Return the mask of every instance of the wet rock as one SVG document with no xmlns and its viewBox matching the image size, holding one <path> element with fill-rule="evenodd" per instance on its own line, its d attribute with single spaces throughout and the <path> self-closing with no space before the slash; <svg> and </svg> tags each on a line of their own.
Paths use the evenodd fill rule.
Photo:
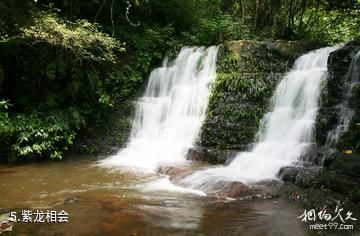
<svg viewBox="0 0 360 236">
<path fill-rule="evenodd" d="M 360 155 L 339 153 L 333 160 L 329 166 L 329 170 L 332 170 L 342 174 L 358 178 L 360 178 Z"/>
<path fill-rule="evenodd" d="M 70 151 L 70 152 L 75 154 L 106 155 L 111 155 L 115 153 L 126 144 L 131 131 L 133 116 L 135 108 L 134 97 L 124 100 L 117 100 L 112 109 L 108 109 L 103 115 L 102 122 L 101 124 L 94 122 L 88 124 L 86 129 L 83 130 L 76 138 L 75 142 Z"/>
<path fill-rule="evenodd" d="M 9 212 L 6 213 L 1 215 L 0 216 L 0 234 L 5 232 L 9 232 L 13 230 L 13 227 L 14 223 L 9 221 L 8 219 L 9 217 Z"/>
<path fill-rule="evenodd" d="M 317 177 L 316 181 L 312 187 L 316 188 L 327 189 L 338 193 L 343 195 L 343 199 L 347 198 L 351 201 L 356 202 L 360 202 L 360 193 L 359 189 L 360 183 L 360 175 L 359 171 L 360 167 L 360 156 L 357 154 L 347 154 L 334 151 L 325 156 L 324 165 L 324 169 L 322 173 Z"/>
<path fill-rule="evenodd" d="M 220 198 L 230 198 L 242 200 L 259 199 L 269 199 L 279 197 L 280 191 L 282 185 L 279 181 L 273 180 L 264 181 L 249 185 L 239 181 L 227 181 L 221 180 L 223 181 L 218 181 L 214 182 L 207 186 L 206 193 L 210 196 L 214 195 Z"/>
<path fill-rule="evenodd" d="M 316 123 L 315 136 L 318 144 L 322 145 L 325 144 L 327 139 L 328 133 L 331 128 L 335 128 L 335 124 L 336 125 L 338 120 L 337 115 L 339 111 L 340 110 L 336 107 L 321 107 L 319 110 L 319 115 L 318 115 Z M 325 96 L 324 93 L 323 96 Z"/>
<path fill-rule="evenodd" d="M 237 198 L 245 196 L 249 194 L 249 187 L 243 183 L 241 182 L 235 181 L 231 182 L 223 181 L 219 181 L 215 183 L 214 183 L 212 187 L 213 189 L 213 193 L 221 197 Z"/>
<path fill-rule="evenodd" d="M 281 178 L 285 181 L 282 194 L 289 197 L 292 200 L 297 201 L 303 204 L 305 209 L 325 209 L 329 212 L 333 212 L 339 204 L 346 210 L 350 210 L 356 215 L 360 214 L 360 138 L 360 116 L 360 105 L 359 107 L 360 93 L 355 85 L 352 91 L 352 94 L 348 102 L 350 108 L 354 113 L 347 132 L 342 135 L 336 142 L 331 143 L 327 143 L 329 132 L 337 127 L 341 115 L 340 110 L 346 85 L 346 77 L 349 66 L 353 57 L 360 49 L 360 40 L 347 43 L 344 47 L 331 53 L 328 62 L 328 68 L 329 76 L 326 88 L 322 91 L 321 98 L 321 105 L 315 126 L 315 140 L 317 145 L 312 145 L 302 158 L 302 164 L 307 163 L 302 167 L 286 167 L 281 170 L 279 174 Z M 318 172 L 311 166 L 321 166 L 322 163 L 323 169 Z M 360 224 L 353 224 L 359 230 Z"/>
<path fill-rule="evenodd" d="M 72 196 L 67 198 L 66 198 L 63 203 L 66 204 L 73 204 L 81 202 L 79 201 L 83 202 L 87 200 L 86 199 L 79 196 Z"/>
<path fill-rule="evenodd" d="M 244 184 L 240 182 L 234 182 L 228 185 L 226 190 L 227 194 L 230 198 L 237 198 L 245 194 L 248 189 L 248 187 Z"/>
<path fill-rule="evenodd" d="M 11 224 L 7 222 L 4 222 L 0 223 L 0 234 L 4 232 L 8 232 L 12 231 L 13 227 L 13 224 Z"/>
<path fill-rule="evenodd" d="M 270 179 L 268 180 L 264 180 L 256 182 L 255 186 L 259 186 L 267 188 L 277 188 L 281 187 L 283 183 L 280 181 L 276 179 Z"/>
<path fill-rule="evenodd" d="M 213 164 L 224 164 L 228 162 L 228 160 L 235 156 L 239 151 L 238 150 L 209 148 L 203 147 L 197 146 L 199 147 L 194 147 L 190 149 L 189 150 L 187 154 L 187 159 L 190 160 L 200 161 L 207 162 Z"/>
<path fill-rule="evenodd" d="M 323 163 L 322 165 L 325 170 L 326 171 L 329 166 L 330 166 L 332 162 L 336 157 L 338 155 L 338 151 L 335 149 L 331 148 L 327 148 L 323 153 L 322 151 L 323 155 Z"/>
<path fill-rule="evenodd" d="M 359 204 L 360 202 L 360 185 L 359 187 L 355 187 L 352 191 L 351 194 L 351 198 L 352 202 L 357 203 L 355 204 Z"/>
<path fill-rule="evenodd" d="M 302 155 L 297 163 L 298 166 L 301 166 L 308 167 L 316 166 L 323 167 L 326 161 L 326 164 L 333 159 L 337 151 L 334 149 L 322 146 L 317 145 L 319 144 L 313 143 L 307 149 Z"/>
<path fill-rule="evenodd" d="M 244 151 L 248 149 L 248 145 L 254 142 L 254 138 L 259 128 L 260 119 L 267 110 L 269 100 L 277 83 L 292 64 L 297 54 L 307 51 L 298 43 L 285 41 L 263 42 L 253 40 L 241 40 L 229 42 L 221 47 L 218 55 L 217 66 L 217 76 L 215 85 L 213 89 L 209 103 L 207 115 L 202 128 L 199 140 L 197 144 L 204 147 L 220 150 L 228 150 L 235 149 L 239 151 Z M 203 151 L 200 159 L 218 164 L 224 163 L 224 159 L 221 154 L 214 157 L 210 155 L 203 155 Z"/>
<path fill-rule="evenodd" d="M 176 180 L 182 178 L 187 175 L 191 174 L 193 171 L 188 168 L 184 167 L 174 166 L 170 166 L 165 165 L 158 167 L 158 168 L 156 172 L 160 174 L 167 175 L 168 175 L 170 180 Z"/>
<path fill-rule="evenodd" d="M 336 192 L 346 195 L 350 193 L 356 188 L 360 186 L 360 179 L 358 178 L 354 178 L 350 176 L 338 173 L 334 171 L 327 171 L 323 173 L 322 173 L 318 180 L 319 185 L 324 188 L 330 189 Z"/>
<path fill-rule="evenodd" d="M 328 72 L 329 76 L 327 80 L 327 85 L 321 94 L 321 106 L 317 118 L 315 132 L 316 130 L 316 141 L 319 146 L 326 144 L 327 138 L 330 131 L 335 129 L 339 123 L 341 113 L 340 111 L 344 98 L 344 94 L 347 88 L 348 72 L 351 62 L 356 53 L 360 51 L 360 40 L 358 39 L 347 43 L 341 48 L 331 53 L 328 60 Z M 349 125 L 348 131 L 343 134 L 339 140 L 329 144 L 332 148 L 336 148 L 340 150 L 345 150 L 350 149 L 359 152 L 360 150 L 360 141 L 358 137 L 360 136 L 360 129 L 357 125 L 360 121 L 360 107 L 359 105 L 360 93 L 358 93 L 357 86 L 354 87 L 348 102 L 349 107 L 354 113 L 353 117 Z"/>
<path fill-rule="evenodd" d="M 307 188 L 313 185 L 317 178 L 321 172 L 321 168 L 317 167 L 312 167 L 308 168 L 306 167 L 291 166 L 287 167 L 284 167 L 280 170 L 278 175 L 281 180 L 291 182 L 300 187 Z"/>
<path fill-rule="evenodd" d="M 300 188 L 289 182 L 286 182 L 282 189 L 282 196 L 285 196 L 292 201 L 297 202 L 303 205 L 303 209 L 309 210 L 314 208 L 316 212 L 319 212 L 325 210 L 333 215 L 336 215 L 335 211 L 337 207 L 343 208 L 343 213 L 345 217 L 345 212 L 350 211 L 356 216 L 360 215 L 360 205 L 350 201 L 344 197 L 344 195 L 325 188 L 316 188 L 312 187 L 307 189 Z M 360 225 L 355 222 L 354 229 L 359 230 Z M 337 223 L 342 223 L 341 221 Z"/>
</svg>

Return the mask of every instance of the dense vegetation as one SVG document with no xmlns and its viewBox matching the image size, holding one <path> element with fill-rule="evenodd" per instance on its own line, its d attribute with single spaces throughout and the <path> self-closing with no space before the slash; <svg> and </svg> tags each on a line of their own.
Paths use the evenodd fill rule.
<svg viewBox="0 0 360 236">
<path fill-rule="evenodd" d="M 306 40 L 324 44 L 343 42 L 359 36 L 360 16 L 360 0 L 337 1 L 333 0 L 173 0 L 166 1 L 156 0 L 92 0 L 88 1 L 74 0 L 37 0 L 5 0 L 0 2 L 0 153 L 2 161 L 24 157 L 61 158 L 79 135 L 94 126 L 101 126 L 104 121 L 104 113 L 117 109 L 121 103 L 136 93 L 152 67 L 157 64 L 166 53 L 174 55 L 182 45 L 210 45 L 236 39 L 277 39 Z"/>
<path fill-rule="evenodd" d="M 307 50 L 306 46 L 302 45 L 290 44 L 286 41 L 279 41 L 275 43 L 257 41 L 244 40 L 240 41 L 234 41 L 223 46 L 218 54 L 217 67 L 217 78 L 209 102 L 208 113 L 203 125 L 199 144 L 205 147 L 226 150 L 242 150 L 247 149 L 248 144 L 252 144 L 259 128 L 259 122 L 268 108 L 268 104 L 275 87 L 286 71 L 288 66 L 292 64 L 293 58 Z M 287 54 L 279 50 L 282 44 L 286 44 L 286 48 L 291 52 Z"/>
</svg>

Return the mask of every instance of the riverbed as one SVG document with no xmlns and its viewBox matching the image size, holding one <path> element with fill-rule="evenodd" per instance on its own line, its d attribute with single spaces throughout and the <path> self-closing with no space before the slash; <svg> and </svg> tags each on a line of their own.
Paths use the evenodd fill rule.
<svg viewBox="0 0 360 236">
<path fill-rule="evenodd" d="M 235 200 L 212 197 L 178 191 L 172 191 L 152 190 L 146 187 L 148 183 L 161 177 L 157 174 L 143 174 L 119 168 L 115 169 L 100 167 L 96 158 L 82 157 L 77 157 L 57 162 L 45 162 L 14 166 L 1 166 L 0 171 L 1 198 L 0 203 L 0 214 L 4 215 L 14 211 L 20 220 L 22 210 L 30 210 L 33 214 L 37 210 L 45 212 L 49 210 L 60 212 L 64 210 L 68 215 L 68 222 L 48 223 L 18 222 L 13 225 L 12 231 L 4 235 L 291 235 L 309 235 L 308 226 L 297 218 L 304 211 L 299 207 L 280 199 L 255 199 Z"/>
</svg>

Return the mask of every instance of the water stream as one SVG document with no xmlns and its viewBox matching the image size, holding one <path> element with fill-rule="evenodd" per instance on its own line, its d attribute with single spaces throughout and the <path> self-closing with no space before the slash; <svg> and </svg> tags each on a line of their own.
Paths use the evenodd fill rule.
<svg viewBox="0 0 360 236">
<path fill-rule="evenodd" d="M 295 164 L 312 141 L 312 137 L 315 120 L 318 108 L 318 102 L 322 83 L 327 79 L 327 60 L 330 53 L 339 47 L 336 46 L 319 49 L 306 54 L 300 57 L 296 60 L 292 70 L 288 72 L 278 85 L 272 99 L 272 110 L 264 116 L 261 122 L 261 127 L 259 131 L 259 140 L 251 151 L 239 153 L 233 161 L 228 166 L 213 168 L 196 172 L 182 180 L 180 184 L 193 188 L 205 190 L 213 189 L 212 188 L 216 182 L 225 181 L 240 181 L 249 184 L 268 179 L 276 179 L 276 176 L 281 167 L 287 166 Z"/>
<path fill-rule="evenodd" d="M 184 162 L 185 153 L 193 144 L 199 132 L 206 111 L 210 90 L 209 86 L 216 77 L 216 61 L 217 47 L 202 48 L 183 48 L 178 56 L 172 63 L 165 59 L 162 66 L 151 73 L 146 91 L 143 97 L 139 99 L 131 137 L 127 146 L 117 154 L 101 161 L 81 158 L 71 159 L 56 163 L 46 162 L 24 166 L 8 167 L 0 167 L 1 198 L 0 203 L 0 218 L 8 215 L 10 211 L 33 210 L 64 210 L 70 214 L 69 223 L 63 224 L 35 224 L 15 223 L 13 231 L 15 235 L 221 235 L 289 235 L 311 235 L 305 224 L 296 218 L 305 210 L 282 201 L 278 196 L 272 199 L 232 200 L 204 194 L 208 188 L 220 181 L 238 181 L 250 184 L 265 179 L 275 179 L 280 167 L 294 164 L 312 141 L 313 128 L 318 107 L 318 101 L 322 83 L 327 78 L 327 60 L 329 53 L 338 47 L 323 48 L 309 53 L 296 60 L 294 67 L 279 84 L 272 99 L 272 110 L 264 116 L 259 134 L 259 141 L 250 152 L 240 153 L 229 165 L 215 168 L 194 163 Z M 180 180 L 178 186 L 171 183 L 169 179 L 154 173 L 157 167 L 166 163 L 181 164 L 194 173 Z M 128 172 L 128 167 L 142 171 Z M 119 166 L 127 168 L 102 168 Z"/>
<path fill-rule="evenodd" d="M 200 47 L 184 47 L 174 61 L 170 62 L 165 57 L 162 67 L 156 69 L 151 72 L 145 93 L 138 101 L 132 132 L 128 145 L 116 155 L 102 161 L 101 165 L 110 167 L 119 166 L 132 167 L 139 168 L 143 171 L 153 171 L 160 165 L 166 163 L 177 163 L 185 161 L 184 157 L 187 151 L 193 144 L 199 132 L 204 119 L 210 93 L 210 85 L 214 80 L 216 76 L 216 60 L 218 48 L 214 46 L 208 48 Z"/>
<path fill-rule="evenodd" d="M 155 174 L 142 174 L 138 172 L 132 173 L 100 167 L 96 164 L 97 160 L 90 157 L 75 157 L 59 162 L 46 162 L 14 167 L 0 166 L 0 187 L 1 191 L 0 206 L 0 219 L 7 218 L 10 211 L 17 211 L 17 217 L 21 217 L 21 210 L 43 210 L 66 211 L 69 215 L 69 223 L 15 223 L 11 232 L 4 235 L 95 235 L 153 235 L 157 236 L 166 235 L 270 235 L 287 235 L 289 231 L 294 235 L 309 235 L 308 227 L 297 218 L 304 210 L 279 199 L 266 200 L 226 201 L 215 198 L 199 196 L 191 193 L 171 192 L 158 190 L 144 191 L 146 183 L 159 177 Z"/>
<path fill-rule="evenodd" d="M 348 71 L 346 75 L 344 93 L 343 91 L 342 103 L 338 105 L 339 109 L 339 117 L 337 126 L 327 134 L 326 146 L 330 146 L 338 141 L 344 133 L 348 131 L 351 121 L 354 115 L 354 111 L 349 107 L 349 100 L 352 94 L 353 87 L 360 83 L 360 51 L 354 57 L 351 62 Z"/>
</svg>

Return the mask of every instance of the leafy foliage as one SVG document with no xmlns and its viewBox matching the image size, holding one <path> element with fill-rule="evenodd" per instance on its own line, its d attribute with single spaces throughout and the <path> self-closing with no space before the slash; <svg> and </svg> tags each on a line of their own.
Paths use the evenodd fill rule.
<svg viewBox="0 0 360 236">
<path fill-rule="evenodd" d="M 33 156 L 37 155 L 42 156 L 47 155 L 51 158 L 62 159 L 63 151 L 67 150 L 69 145 L 73 143 L 75 137 L 76 131 L 84 121 L 77 113 L 73 114 L 74 111 L 63 112 L 59 111 L 55 113 L 43 113 L 33 112 L 29 114 L 23 114 L 12 117 L 9 116 L 6 124 L 2 118 L 2 123 L 7 125 L 1 127 L 0 131 L 2 139 L 12 140 L 11 150 L 15 152 L 17 156 Z"/>
<path fill-rule="evenodd" d="M 246 148 L 243 144 L 248 144 L 254 142 L 254 137 L 259 127 L 259 122 L 267 108 L 269 99 L 277 82 L 286 70 L 286 64 L 289 58 L 285 56 L 278 56 L 276 52 L 269 51 L 264 45 L 266 43 L 259 43 L 251 41 L 238 42 L 242 48 L 242 53 L 231 51 L 231 44 L 224 45 L 220 47 L 217 65 L 217 76 L 210 99 L 206 119 L 202 129 L 200 141 L 202 146 L 217 147 L 227 149 L 242 149 Z"/>
<path fill-rule="evenodd" d="M 31 14 L 33 9 L 32 4 L 28 1 L 23 1 L 25 0 L 19 1 L 7 0 L 5 1 L 0 1 L 0 39 L 10 37 L 18 34 L 20 30 L 18 26 L 25 25 L 31 23 L 33 19 Z"/>
<path fill-rule="evenodd" d="M 0 1 L 0 140 L 2 157 L 13 156 L 36 156 L 60 158 L 78 137 L 87 137 L 97 134 L 96 127 L 101 130 L 108 121 L 109 113 L 115 112 L 122 114 L 117 108 L 138 91 L 153 66 L 159 64 L 164 55 L 174 56 L 183 45 L 203 45 L 220 44 L 230 40 L 245 39 L 303 39 L 325 43 L 341 42 L 359 36 L 359 0 L 340 1 L 330 0 L 263 0 L 168 0 L 91 1 L 71 0 L 19 0 Z M 271 82 L 260 76 L 264 72 L 280 72 L 285 70 L 284 66 L 276 63 L 276 57 L 257 60 L 258 52 L 251 52 L 241 57 L 231 57 L 223 58 L 218 65 L 220 73 L 216 85 L 225 94 L 212 94 L 213 102 L 226 102 L 223 95 L 234 92 L 244 94 L 250 91 L 249 96 L 242 95 L 243 100 L 261 100 L 268 95 Z M 247 112 L 255 121 L 260 108 Z M 118 139 L 109 138 L 111 145 L 120 145 L 113 140 L 125 140 L 125 135 Z M 129 123 L 121 121 L 124 131 L 129 129 Z M 260 79 L 256 80 L 250 74 L 258 71 Z M 230 114 L 235 104 L 227 110 L 224 114 Z"/>
<path fill-rule="evenodd" d="M 21 32 L 20 36 L 26 39 L 31 39 L 34 43 L 45 42 L 54 46 L 60 46 L 65 49 L 70 50 L 80 59 L 90 59 L 94 60 L 116 62 L 117 57 L 116 57 L 115 52 L 120 52 L 125 50 L 120 43 L 115 39 L 99 31 L 97 25 L 89 23 L 87 20 L 77 20 L 74 22 L 58 18 L 55 14 L 50 14 L 41 12 L 36 15 L 34 24 L 32 25 L 21 28 Z"/>
<path fill-rule="evenodd" d="M 92 24 L 85 20 L 79 20 L 72 22 L 61 19 L 53 13 L 49 14 L 41 11 L 34 11 L 34 21 L 20 27 L 18 34 L 7 38 L 0 42 L 0 80 L 1 84 L 0 95 L 3 99 L 1 103 L 0 128 L 3 158 L 9 155 L 32 157 L 37 156 L 56 158 L 61 158 L 70 145 L 74 142 L 76 134 L 91 120 L 96 122 L 101 120 L 102 112 L 113 106 L 116 100 L 122 96 L 127 96 L 135 90 L 128 91 L 131 84 L 126 81 L 126 77 L 119 68 L 119 57 L 124 51 L 123 45 L 117 40 L 99 31 L 98 26 Z"/>
<path fill-rule="evenodd" d="M 324 9 L 309 9 L 305 17 L 304 18 L 310 21 L 311 16 L 315 14 L 321 15 L 316 18 L 316 21 L 308 25 L 309 28 L 303 29 L 300 33 L 299 37 L 305 37 L 309 38 L 314 41 L 326 42 L 333 43 L 341 43 L 360 37 L 360 5 L 359 9 L 355 11 L 346 11 L 347 13 L 337 10 L 328 11 Z M 313 25 L 316 24 L 316 27 Z M 313 12 L 317 11 L 317 13 Z"/>
</svg>

